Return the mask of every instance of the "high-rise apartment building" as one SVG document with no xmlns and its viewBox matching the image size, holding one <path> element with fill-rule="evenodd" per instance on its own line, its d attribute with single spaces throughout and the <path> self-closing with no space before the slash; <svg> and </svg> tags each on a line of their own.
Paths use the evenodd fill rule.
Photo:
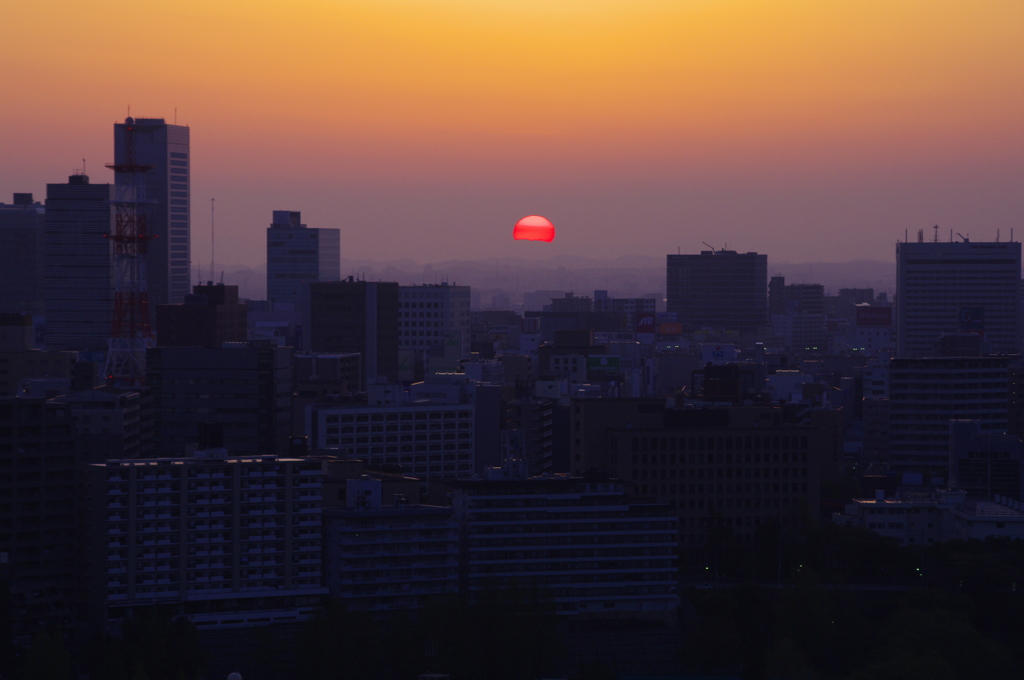
<svg viewBox="0 0 1024 680">
<path fill-rule="evenodd" d="M 183 302 L 190 289 L 190 156 L 189 127 L 169 124 L 161 118 L 127 118 L 124 123 L 114 125 L 115 165 L 124 165 L 129 160 L 126 139 L 134 137 L 134 163 L 149 167 L 145 172 L 135 173 L 117 172 L 114 179 L 120 193 L 118 200 L 134 200 L 143 202 L 137 210 L 146 217 L 146 232 L 154 238 L 147 244 L 146 277 L 151 314 L 157 305 Z M 141 179 L 141 195 L 131 196 L 133 174 Z M 132 135 L 125 135 L 130 127 Z"/>
<path fill-rule="evenodd" d="M 331 228 L 309 228 L 301 222 L 301 213 L 297 211 L 273 211 L 273 221 L 267 231 L 267 299 L 275 303 L 292 303 L 299 306 L 303 299 L 303 284 L 321 281 L 338 281 L 340 277 L 340 230 Z"/>
<path fill-rule="evenodd" d="M 106 350 L 111 331 L 114 290 L 111 246 L 107 235 L 111 234 L 114 187 L 109 184 L 90 184 L 88 176 L 80 174 L 70 176 L 67 184 L 48 184 L 45 215 L 45 300 L 47 313 L 46 346 L 50 349 L 79 349 Z"/>
<path fill-rule="evenodd" d="M 704 327 L 752 333 L 767 325 L 767 255 L 752 252 L 740 253 L 735 251 L 720 250 L 716 251 L 703 251 L 698 255 L 667 255 L 667 312 L 678 314 L 678 319 L 687 329 L 698 329 Z"/>
<path fill-rule="evenodd" d="M 0 203 L 0 252 L 7 255 L 0 270 L 0 313 L 18 313 L 41 314 L 44 308 L 44 209 L 42 203 L 34 202 L 32 193 L 14 193 L 12 205 Z"/>
<path fill-rule="evenodd" d="M 1017 242 L 937 242 L 897 243 L 897 291 L 896 295 L 897 355 L 903 357 L 931 356 L 941 334 L 962 331 L 973 331 L 983 335 L 992 353 L 1016 353 L 1020 350 L 1021 331 L 1020 308 L 1021 264 L 1021 244 Z"/>
<path fill-rule="evenodd" d="M 322 585 L 321 493 L 323 477 L 320 461 L 272 456 L 221 457 L 213 450 L 203 457 L 112 460 L 87 466 L 82 479 L 88 508 L 82 520 L 81 578 L 84 598 L 94 621 L 115 621 L 133 613 L 133 608 L 158 604 L 171 605 L 200 629 L 248 626 L 303 620 L 318 607 L 327 591 Z"/>
<path fill-rule="evenodd" d="M 310 283 L 309 287 L 308 310 L 305 322 L 308 326 L 306 348 L 320 353 L 360 353 L 363 358 L 362 374 L 365 385 L 381 377 L 394 383 L 398 378 L 399 284 L 391 282 L 375 282 L 357 281 L 350 277 L 344 281 Z"/>
</svg>

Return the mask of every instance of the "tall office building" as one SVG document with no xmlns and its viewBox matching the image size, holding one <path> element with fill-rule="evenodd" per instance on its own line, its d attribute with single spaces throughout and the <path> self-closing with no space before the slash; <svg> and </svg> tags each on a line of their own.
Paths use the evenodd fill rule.
<svg viewBox="0 0 1024 680">
<path fill-rule="evenodd" d="M 773 332 L 784 339 L 786 347 L 792 350 L 824 350 L 826 339 L 826 324 L 824 287 L 820 284 L 785 284 L 785 278 L 781 276 L 773 276 L 769 282 L 768 303 Z"/>
<path fill-rule="evenodd" d="M 1021 244 L 1016 242 L 937 242 L 897 243 L 897 287 L 896 312 L 898 357 L 919 357 L 933 355 L 940 336 L 945 333 L 968 331 L 982 333 L 992 353 L 1016 353 L 1020 350 L 1021 329 L 1020 312 Z"/>
<path fill-rule="evenodd" d="M 113 266 L 109 236 L 112 226 L 113 184 L 90 184 L 88 175 L 71 175 L 67 184 L 48 184 L 45 212 L 45 301 L 47 313 L 46 342 L 47 349 L 77 349 L 106 350 L 111 330 L 113 298 Z"/>
<path fill-rule="evenodd" d="M 703 251 L 698 255 L 667 255 L 667 312 L 678 314 L 678 319 L 686 328 L 695 329 L 705 327 L 751 333 L 767 325 L 767 255 L 720 250 L 716 251 Z"/>
<path fill-rule="evenodd" d="M 324 353 L 358 353 L 362 355 L 362 374 L 365 386 L 381 377 L 390 382 L 398 381 L 399 313 L 399 287 L 398 283 L 357 281 L 350 277 L 345 281 L 311 283 L 309 287 L 306 321 L 308 328 L 306 335 L 306 349 Z"/>
<path fill-rule="evenodd" d="M 338 281 L 340 277 L 340 230 L 331 228 L 309 228 L 301 222 L 301 213 L 297 211 L 273 211 L 273 221 L 267 231 L 267 298 L 270 302 L 301 304 L 303 297 L 303 284 L 321 281 Z"/>
<path fill-rule="evenodd" d="M 470 313 L 471 290 L 469 286 L 457 286 L 441 284 L 399 287 L 400 326 L 399 331 L 399 349 L 410 351 L 421 356 L 425 353 L 431 354 L 431 367 L 454 370 L 459 360 L 467 355 L 469 347 Z"/>
<path fill-rule="evenodd" d="M 0 203 L 0 253 L 8 254 L 0 271 L 0 312 L 42 314 L 44 307 L 44 210 L 42 203 L 34 202 L 32 193 L 14 193 L 12 205 Z"/>
<path fill-rule="evenodd" d="M 148 234 L 154 238 L 148 243 L 146 277 L 151 314 L 155 314 L 155 305 L 182 302 L 190 290 L 190 156 L 188 127 L 168 124 L 161 118 L 127 118 L 123 124 L 114 124 L 115 165 L 124 165 L 128 158 L 125 129 L 131 127 L 134 133 L 134 162 L 149 168 L 146 172 L 136 173 L 141 181 L 142 195 L 135 198 L 144 202 L 139 211 L 146 219 Z M 114 180 L 121 191 L 132 184 L 132 173 L 117 172 Z"/>
<path fill-rule="evenodd" d="M 1010 390 L 1008 357 L 931 357 L 927 358 L 895 358 L 890 361 L 889 370 L 888 427 L 889 469 L 898 472 L 920 472 L 930 476 L 946 477 L 950 452 L 950 421 L 966 419 L 976 421 L 984 433 L 996 433 L 1006 431 L 1008 427 Z"/>
</svg>

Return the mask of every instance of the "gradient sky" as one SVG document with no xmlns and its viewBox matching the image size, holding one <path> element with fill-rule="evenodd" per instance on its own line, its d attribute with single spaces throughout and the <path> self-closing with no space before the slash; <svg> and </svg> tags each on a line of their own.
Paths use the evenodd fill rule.
<svg viewBox="0 0 1024 680">
<path fill-rule="evenodd" d="M 218 262 L 263 265 L 266 229 L 274 209 L 301 210 L 308 226 L 342 228 L 342 258 L 439 260 L 503 256 L 545 257 L 568 251 L 591 257 L 699 251 L 702 243 L 768 253 L 770 261 L 892 259 L 896 239 L 935 224 L 983 239 L 1024 233 L 1024 6 L 1021 0 L 595 0 L 180 0 L 170 3 L 113 0 L 8 2 L 0 24 L 0 202 L 19 190 L 44 195 L 46 182 L 61 182 L 86 159 L 93 182 L 111 181 L 112 125 L 128 113 L 189 124 L 192 136 L 193 263 L 209 263 L 210 197 L 217 198 Z M 559 230 L 553 244 L 512 242 L 512 225 L 527 213 L 547 215 Z"/>
</svg>

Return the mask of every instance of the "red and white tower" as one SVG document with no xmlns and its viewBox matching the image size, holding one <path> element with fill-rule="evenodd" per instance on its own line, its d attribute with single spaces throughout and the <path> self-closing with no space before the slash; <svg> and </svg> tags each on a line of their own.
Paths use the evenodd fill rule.
<svg viewBox="0 0 1024 680">
<path fill-rule="evenodd" d="M 113 319 L 105 370 L 107 383 L 128 386 L 139 386 L 145 382 L 145 352 L 153 343 L 148 305 L 146 277 L 146 255 L 149 241 L 153 238 L 147 231 L 143 174 L 153 167 L 136 163 L 134 119 L 126 118 L 124 129 L 124 147 L 123 162 L 108 165 L 117 175 L 115 210 L 115 231 L 109 236 L 112 246 L 115 283 Z"/>
</svg>

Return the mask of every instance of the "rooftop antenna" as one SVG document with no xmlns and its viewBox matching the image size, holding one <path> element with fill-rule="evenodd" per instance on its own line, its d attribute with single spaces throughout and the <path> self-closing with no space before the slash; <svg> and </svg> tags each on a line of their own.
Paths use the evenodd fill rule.
<svg viewBox="0 0 1024 680">
<path fill-rule="evenodd" d="M 176 126 L 177 122 L 177 109 L 175 106 L 174 111 L 174 123 Z"/>
<path fill-rule="evenodd" d="M 932 228 L 934 229 L 933 242 L 936 243 L 938 242 L 938 231 L 939 227 L 940 226 L 936 225 Z"/>
<path fill-rule="evenodd" d="M 87 174 L 86 169 L 86 160 L 87 159 L 83 158 L 83 165 L 82 174 L 85 175 Z"/>
<path fill-rule="evenodd" d="M 211 269 L 210 280 L 214 280 L 215 246 L 215 199 L 211 197 Z"/>
<path fill-rule="evenodd" d="M 1000 242 L 1000 229 L 997 228 L 996 243 Z"/>
</svg>

